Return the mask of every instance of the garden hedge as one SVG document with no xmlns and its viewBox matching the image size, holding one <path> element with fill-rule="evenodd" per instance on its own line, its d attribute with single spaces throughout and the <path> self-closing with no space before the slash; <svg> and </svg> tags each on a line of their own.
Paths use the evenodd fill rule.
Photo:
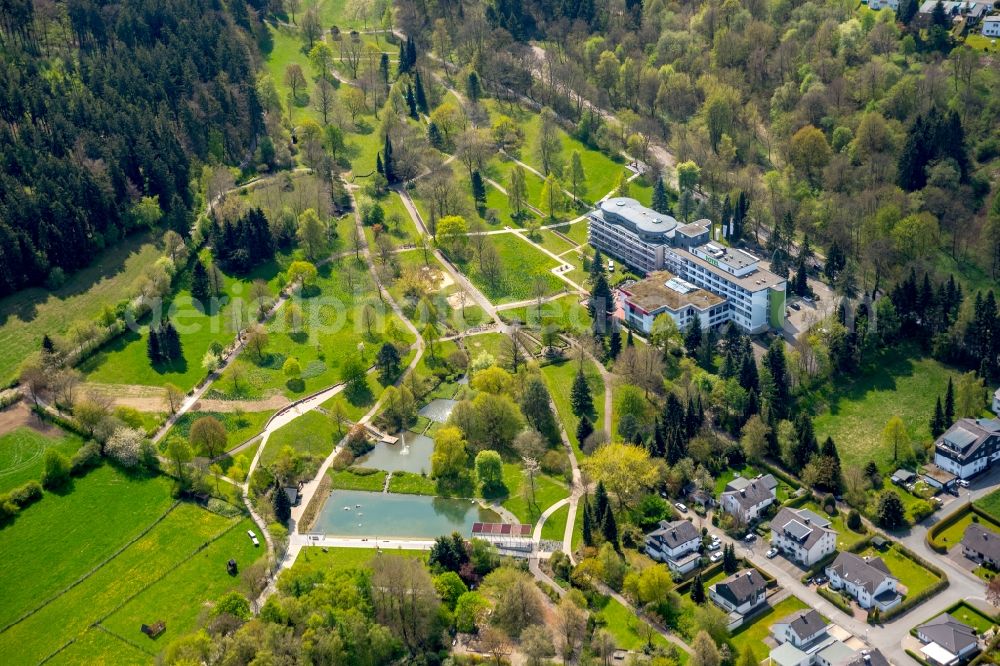
<svg viewBox="0 0 1000 666">
<path fill-rule="evenodd" d="M 973 503 L 967 502 L 964 505 L 944 518 L 929 529 L 925 537 L 925 543 L 934 551 L 942 554 L 947 553 L 948 547 L 937 540 L 939 534 L 965 517 L 970 512 L 991 524 L 1000 527 L 995 518 L 990 515 Z"/>
<path fill-rule="evenodd" d="M 853 611 L 850 604 L 844 599 L 842 595 L 825 587 L 821 587 L 817 590 L 819 595 L 831 602 L 835 606 L 848 615 L 852 615 Z"/>
</svg>

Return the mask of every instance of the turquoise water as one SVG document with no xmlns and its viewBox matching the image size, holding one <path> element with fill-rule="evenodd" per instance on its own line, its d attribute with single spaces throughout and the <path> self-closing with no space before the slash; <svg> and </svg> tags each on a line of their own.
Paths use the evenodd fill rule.
<svg viewBox="0 0 1000 666">
<path fill-rule="evenodd" d="M 499 516 L 492 510 L 482 508 L 466 499 L 450 499 L 425 496 L 359 491 L 336 490 L 331 493 L 319 515 L 312 531 L 337 536 L 402 537 L 431 539 L 457 531 L 468 537 L 474 522 L 499 522 Z"/>
<path fill-rule="evenodd" d="M 409 431 L 403 431 L 401 442 L 394 444 L 388 444 L 384 442 L 378 442 L 370 453 L 357 460 L 356 464 L 365 467 L 395 472 L 400 471 L 429 474 L 431 470 L 431 456 L 433 452 L 434 444 L 433 440 L 429 437 Z"/>
<path fill-rule="evenodd" d="M 418 414 L 436 422 L 445 423 L 448 419 L 457 402 L 456 400 L 439 398 L 433 400 L 419 410 Z"/>
</svg>

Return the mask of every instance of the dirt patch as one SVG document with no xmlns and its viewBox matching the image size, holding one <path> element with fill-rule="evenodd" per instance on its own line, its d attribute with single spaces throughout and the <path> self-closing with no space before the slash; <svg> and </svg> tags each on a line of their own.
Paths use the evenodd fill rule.
<svg viewBox="0 0 1000 666">
<path fill-rule="evenodd" d="M 58 435 L 58 428 L 34 414 L 26 403 L 22 400 L 14 405 L 0 411 L 0 435 L 4 435 L 21 427 L 29 427 L 41 433 L 48 435 Z"/>
<path fill-rule="evenodd" d="M 193 405 L 191 411 L 216 412 L 226 413 L 239 411 L 248 412 L 276 411 L 289 405 L 291 401 L 283 395 L 274 395 L 262 400 L 229 400 L 207 399 L 200 400 Z"/>
</svg>

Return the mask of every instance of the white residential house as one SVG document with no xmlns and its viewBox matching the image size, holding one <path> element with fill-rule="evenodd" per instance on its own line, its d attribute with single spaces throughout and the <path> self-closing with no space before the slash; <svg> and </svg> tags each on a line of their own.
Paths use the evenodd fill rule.
<svg viewBox="0 0 1000 666">
<path fill-rule="evenodd" d="M 776 642 L 781 643 L 789 643 L 797 648 L 802 649 L 812 644 L 818 639 L 827 635 L 827 621 L 814 609 L 807 609 L 798 611 L 772 624 L 770 631 Z"/>
<path fill-rule="evenodd" d="M 868 8 L 876 11 L 886 7 L 891 8 L 894 12 L 898 10 L 899 4 L 899 0 L 868 0 Z"/>
<path fill-rule="evenodd" d="M 992 406 L 992 411 L 1000 417 L 1000 387 L 993 393 Z M 995 35 L 1000 37 L 1000 16 L 992 17 L 986 20 L 991 20 L 995 21 L 994 24 Z M 984 30 L 985 32 L 985 25 Z"/>
<path fill-rule="evenodd" d="M 771 626 L 771 634 L 778 646 L 769 652 L 769 662 L 771 666 L 890 666 L 888 660 L 877 650 L 864 649 L 860 650 L 853 648 L 829 632 L 826 620 L 814 609 L 805 609 L 797 612 L 778 621 Z"/>
<path fill-rule="evenodd" d="M 768 474 L 749 480 L 742 477 L 737 477 L 730 482 L 720 497 L 719 503 L 723 510 L 732 515 L 742 524 L 747 525 L 755 521 L 760 517 L 764 510 L 776 501 L 776 494 L 777 482 L 772 475 Z"/>
<path fill-rule="evenodd" d="M 979 643 L 975 630 L 959 621 L 947 612 L 936 617 L 927 623 L 916 627 L 917 638 L 925 645 L 921 651 L 928 662 L 942 666 L 951 666 L 965 660 L 979 650 Z"/>
<path fill-rule="evenodd" d="M 935 442 L 934 464 L 941 469 L 962 479 L 967 479 L 988 469 L 994 461 L 1000 459 L 1000 418 L 989 419 L 979 418 L 960 418 Z"/>
<path fill-rule="evenodd" d="M 880 557 L 864 558 L 849 552 L 842 552 L 826 569 L 826 573 L 829 578 L 831 589 L 845 591 L 856 600 L 861 608 L 868 609 L 875 607 L 884 612 L 900 603 L 903 597 L 896 591 L 898 582 Z"/>
<path fill-rule="evenodd" d="M 645 544 L 646 553 L 654 560 L 665 563 L 673 571 L 680 574 L 686 574 L 697 566 L 699 558 L 698 550 L 701 544 L 701 535 L 697 528 L 688 520 L 679 520 L 674 522 L 660 521 L 658 528 L 646 535 Z"/>
<path fill-rule="evenodd" d="M 742 621 L 743 617 L 755 610 L 766 602 L 766 582 L 762 575 L 754 567 L 739 572 L 709 587 L 709 597 L 715 604 L 728 613 L 734 616 L 730 620 L 738 620 L 737 627 Z"/>
<path fill-rule="evenodd" d="M 808 567 L 812 566 L 836 550 L 837 540 L 837 532 L 830 528 L 830 521 L 807 509 L 796 509 L 783 507 L 771 521 L 771 545 L 777 548 L 787 558 Z"/>
<path fill-rule="evenodd" d="M 983 19 L 983 37 L 1000 37 L 1000 16 L 988 16 Z M 993 411 L 1000 415 L 1000 411 L 996 411 L 1000 408 L 997 404 L 997 399 L 994 395 L 993 402 Z M 1000 388 L 996 391 L 1000 392 Z"/>
</svg>

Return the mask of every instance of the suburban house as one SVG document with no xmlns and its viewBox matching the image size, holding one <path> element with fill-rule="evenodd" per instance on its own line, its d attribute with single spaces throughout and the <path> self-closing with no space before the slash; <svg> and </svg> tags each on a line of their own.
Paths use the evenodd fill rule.
<svg viewBox="0 0 1000 666">
<path fill-rule="evenodd" d="M 849 552 L 842 552 L 825 570 L 830 580 L 830 589 L 843 590 L 857 601 L 863 609 L 877 608 L 883 612 L 900 603 L 903 597 L 896 590 L 898 582 L 880 557 L 864 558 Z"/>
<path fill-rule="evenodd" d="M 981 33 L 984 36 L 993 38 L 1000 37 L 1000 16 L 989 16 L 983 19 Z M 994 394 L 993 409 L 994 413 L 1000 414 L 1000 403 L 998 403 L 998 397 Z M 998 389 L 998 393 L 1000 393 L 1000 389 Z"/>
<path fill-rule="evenodd" d="M 815 609 L 807 609 L 795 613 L 772 625 L 771 630 L 772 637 L 779 645 L 769 653 L 769 662 L 776 666 L 844 666 L 857 664 L 859 666 L 888 666 L 887 660 L 879 653 L 873 658 L 873 650 L 858 651 L 830 633 L 827 623 Z"/>
<path fill-rule="evenodd" d="M 701 544 L 701 535 L 697 528 L 688 520 L 669 521 L 660 521 L 658 528 L 646 535 L 645 546 L 646 553 L 653 559 L 667 564 L 672 571 L 681 574 L 687 573 L 696 567 L 699 559 L 698 551 Z"/>
<path fill-rule="evenodd" d="M 752 568 L 739 572 L 709 587 L 709 598 L 718 606 L 730 614 L 730 628 L 736 628 L 742 624 L 744 617 L 763 605 L 766 600 L 766 581 L 757 569 Z"/>
<path fill-rule="evenodd" d="M 935 442 L 934 464 L 942 469 L 963 479 L 967 479 L 989 468 L 992 463 L 1000 457 L 1000 418 L 989 419 L 960 418 Z"/>
<path fill-rule="evenodd" d="M 943 0 L 942 4 L 946 17 L 953 23 L 963 20 L 969 25 L 974 25 L 984 18 L 992 9 L 992 3 L 981 0 Z M 918 26 L 922 28 L 928 28 L 933 22 L 933 12 L 938 0 L 925 0 L 920 6 L 915 19 Z"/>
<path fill-rule="evenodd" d="M 993 569 L 1000 569 L 1000 535 L 976 523 L 972 523 L 967 526 L 960 543 L 963 554 L 968 558 Z"/>
<path fill-rule="evenodd" d="M 800 649 L 812 644 L 818 639 L 827 635 L 827 621 L 814 609 L 807 609 L 798 611 L 780 620 L 772 625 L 770 631 L 776 642 L 781 643 L 788 643 Z"/>
<path fill-rule="evenodd" d="M 877 11 L 885 7 L 891 8 L 894 12 L 898 10 L 899 0 L 869 0 L 868 5 L 869 9 Z"/>
<path fill-rule="evenodd" d="M 976 633 L 972 628 L 960 622 L 947 612 L 916 628 L 917 637 L 924 645 L 921 651 L 928 662 L 942 666 L 951 666 L 965 660 L 978 650 L 979 645 Z"/>
<path fill-rule="evenodd" d="M 830 521 L 807 509 L 796 509 L 783 507 L 771 521 L 771 545 L 777 548 L 789 559 L 807 567 L 812 566 L 836 550 L 837 540 L 837 532 L 830 528 Z"/>
<path fill-rule="evenodd" d="M 730 482 L 720 497 L 720 505 L 724 511 L 732 515 L 742 524 L 749 524 L 758 519 L 764 510 L 776 501 L 776 494 L 777 482 L 772 475 L 768 474 L 749 480 L 742 477 L 737 477 Z"/>
<path fill-rule="evenodd" d="M 913 483 L 917 480 L 917 476 L 914 472 L 900 468 L 898 469 L 891 475 L 890 480 L 896 485 L 905 487 Z"/>
</svg>

